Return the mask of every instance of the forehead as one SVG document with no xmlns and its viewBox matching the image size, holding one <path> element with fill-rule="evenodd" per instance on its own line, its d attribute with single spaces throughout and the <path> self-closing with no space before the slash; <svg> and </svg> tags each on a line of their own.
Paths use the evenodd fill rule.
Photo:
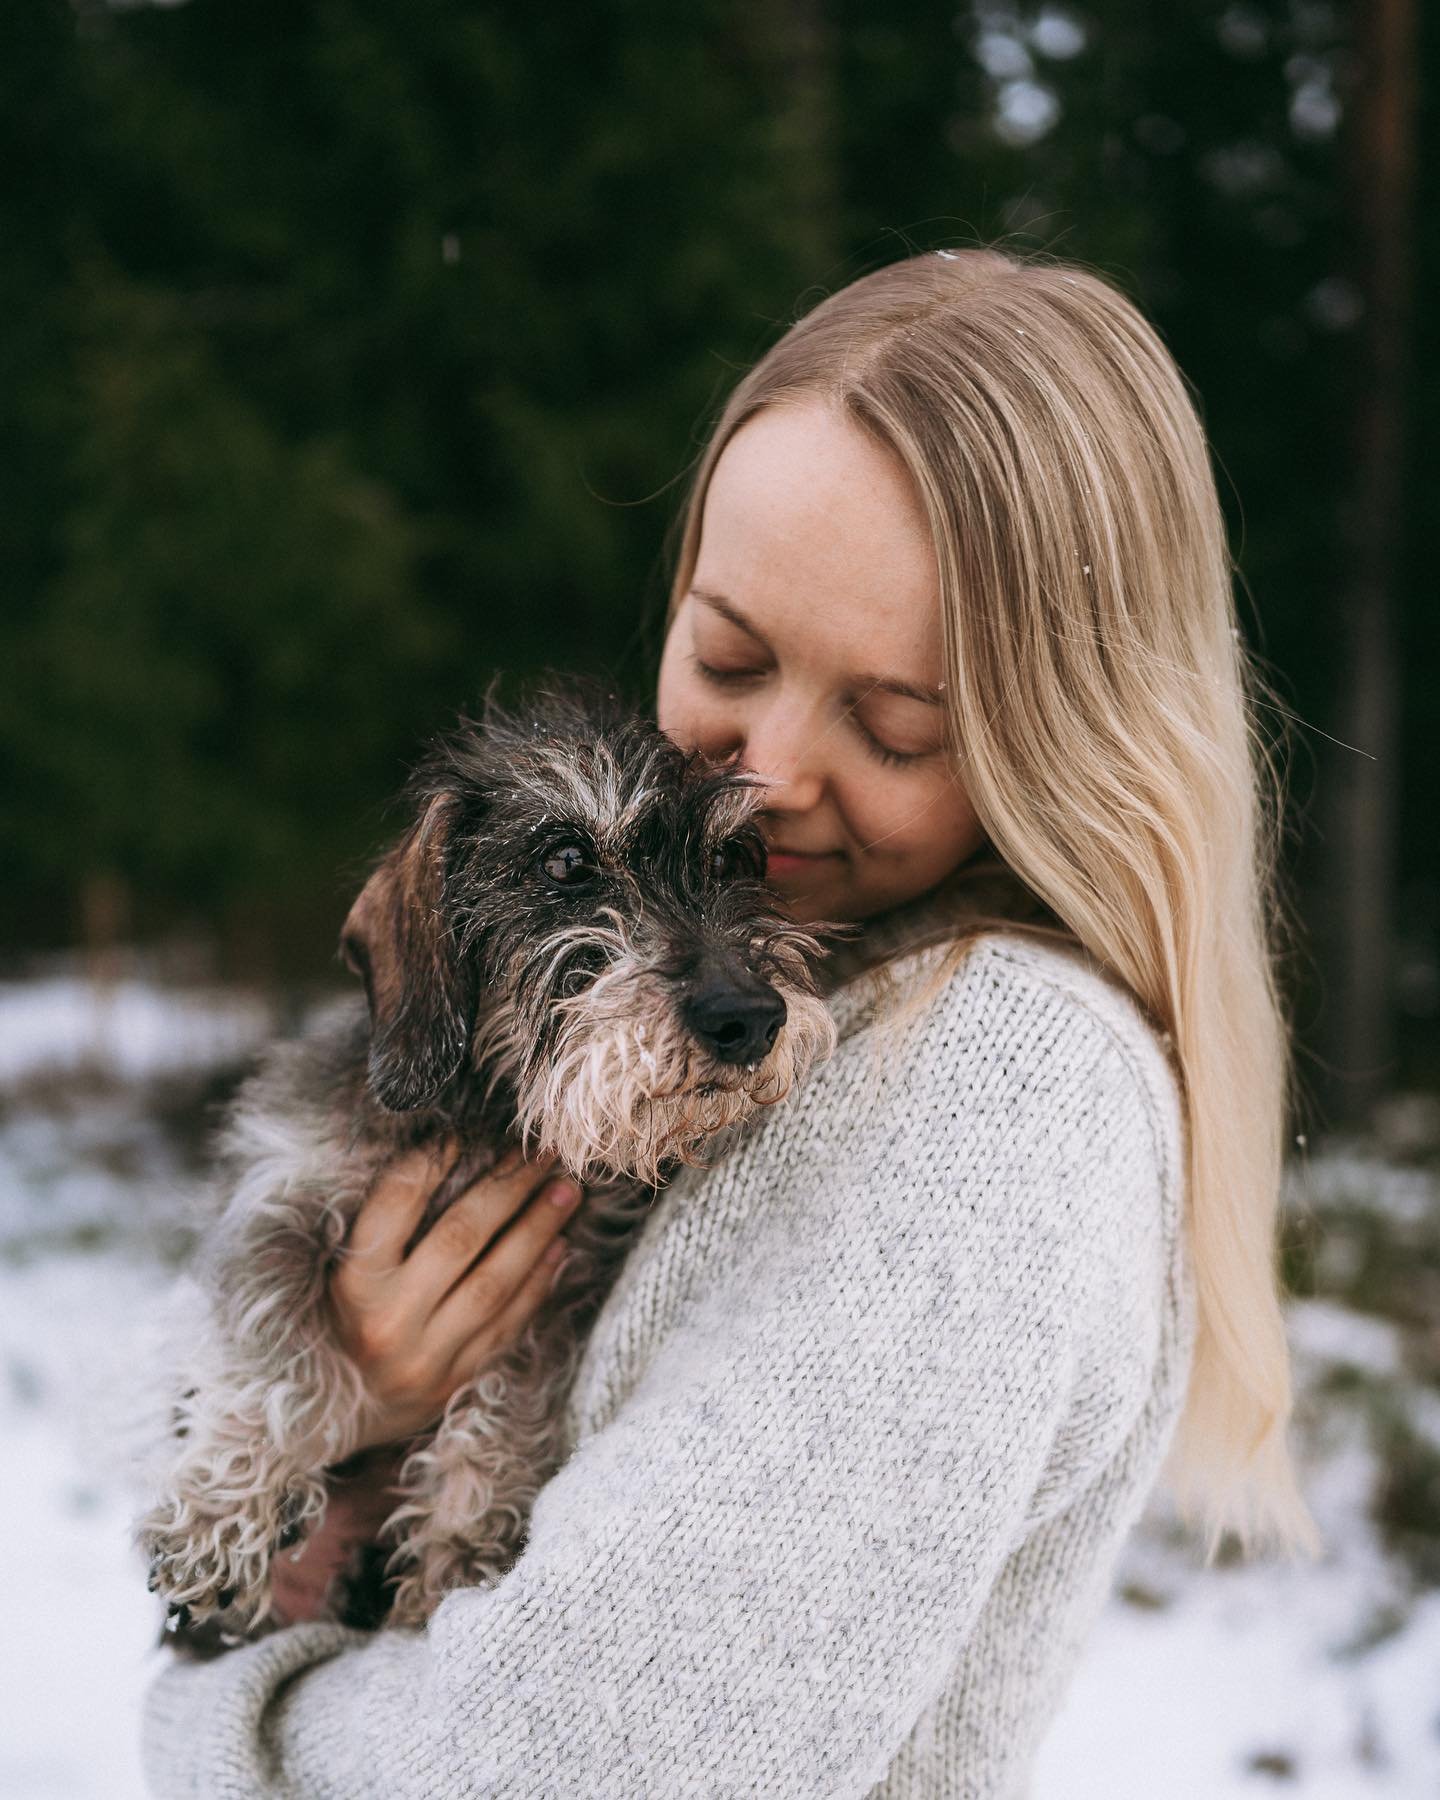
<svg viewBox="0 0 1440 1800">
<path fill-rule="evenodd" d="M 491 791 L 491 803 L 521 831 L 570 825 L 582 828 L 599 846 L 622 856 L 637 849 L 678 847 L 687 839 L 714 844 L 741 827 L 761 804 L 758 791 L 686 757 L 656 731 L 600 735 L 589 741 L 540 741 L 504 763 L 502 778 Z"/>
<path fill-rule="evenodd" d="M 908 474 L 895 455 L 828 403 L 812 400 L 764 408 L 740 427 L 720 455 L 706 492 L 694 583 L 730 596 L 760 632 L 781 638 L 817 663 L 925 682 L 937 678 L 940 656 L 940 580 L 929 526 Z"/>
</svg>

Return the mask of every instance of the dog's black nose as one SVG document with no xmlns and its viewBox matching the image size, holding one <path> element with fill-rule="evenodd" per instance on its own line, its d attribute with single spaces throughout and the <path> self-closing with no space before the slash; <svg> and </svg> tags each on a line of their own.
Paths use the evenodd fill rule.
<svg viewBox="0 0 1440 1800">
<path fill-rule="evenodd" d="M 738 1065 L 759 1063 L 769 1053 L 786 1018 L 786 1005 L 780 994 L 771 985 L 755 979 L 726 976 L 705 980 L 683 1009 L 686 1024 L 707 1050 L 721 1062 Z"/>
</svg>

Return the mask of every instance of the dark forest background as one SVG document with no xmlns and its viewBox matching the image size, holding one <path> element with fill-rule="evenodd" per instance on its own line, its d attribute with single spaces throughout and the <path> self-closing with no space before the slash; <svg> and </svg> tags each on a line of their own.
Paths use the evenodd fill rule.
<svg viewBox="0 0 1440 1800">
<path fill-rule="evenodd" d="M 877 264 L 936 246 L 996 240 L 1082 261 L 1125 288 L 1156 323 L 1198 393 L 1241 572 L 1240 616 L 1289 720 L 1289 873 L 1305 934 L 1288 971 L 1314 1127 L 1361 1116 L 1387 1091 L 1440 1084 L 1440 764 L 1428 693 L 1440 670 L 1427 522 L 1436 516 L 1440 383 L 1436 312 L 1416 302 L 1440 280 L 1434 189 L 1436 14 L 1422 27 L 1412 0 L 928 5 L 912 0 L 655 0 L 513 8 L 438 0 L 192 0 L 186 6 L 15 0 L 0 11 L 0 926 L 12 965 L 38 951 L 186 942 L 222 974 L 301 984 L 334 976 L 334 936 L 409 758 L 499 671 L 603 666 L 644 694 L 658 644 L 668 530 L 707 426 L 737 375 L 816 299 Z"/>
</svg>

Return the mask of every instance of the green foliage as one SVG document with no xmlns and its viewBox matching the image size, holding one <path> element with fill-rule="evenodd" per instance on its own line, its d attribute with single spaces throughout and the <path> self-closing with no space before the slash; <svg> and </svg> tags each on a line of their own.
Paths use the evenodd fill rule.
<svg viewBox="0 0 1440 1800">
<path fill-rule="evenodd" d="M 141 871 L 181 893 L 196 883 L 222 890 L 325 880 L 340 852 L 354 847 L 353 823 L 336 817 L 330 795 L 352 791 L 357 769 L 384 780 L 387 749 L 408 726 L 397 705 L 449 644 L 451 634 L 416 580 L 424 534 L 384 485 L 363 473 L 341 432 L 292 443 L 226 377 L 172 295 L 137 286 L 97 258 L 86 267 L 74 303 L 75 427 L 60 571 L 50 589 L 43 627 L 26 647 L 27 678 L 17 703 L 39 788 L 50 800 L 35 822 L 32 842 L 57 872 L 69 867 L 77 838 L 96 865 Z"/>
<path fill-rule="evenodd" d="M 1322 616 L 1338 556 L 1348 372 L 1338 138 L 1295 123 L 1297 83 L 1343 68 L 1347 13 L 1275 0 L 1185 0 L 1163 13 L 1122 0 L 1085 12 L 981 0 L 957 11 L 901 0 L 749 8 L 720 0 L 510 10 L 451 0 L 191 0 L 186 6 L 38 0 L 0 16 L 0 158 L 26 175 L 0 193 L 0 395 L 9 452 L 1 496 L 0 840 L 14 877 L 0 909 L 29 938 L 75 928 L 70 897 L 94 870 L 118 872 L 154 918 L 333 897 L 383 829 L 378 809 L 424 736 L 477 696 L 494 670 L 604 663 L 644 689 L 669 527 L 688 467 L 729 384 L 800 310 L 857 273 L 916 247 L 1002 236 L 1089 262 L 1127 287 L 1156 319 L 1202 397 L 1262 642 L 1294 711 L 1324 718 L 1337 677 Z M 1017 83 L 1055 106 L 1047 129 L 1015 129 Z"/>
</svg>

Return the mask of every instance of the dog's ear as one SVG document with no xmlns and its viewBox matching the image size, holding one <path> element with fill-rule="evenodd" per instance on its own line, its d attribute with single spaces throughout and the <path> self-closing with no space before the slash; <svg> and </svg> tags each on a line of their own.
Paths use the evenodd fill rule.
<svg viewBox="0 0 1440 1800">
<path fill-rule="evenodd" d="M 341 930 L 340 949 L 344 962 L 364 980 L 371 1021 L 368 1081 L 375 1098 L 390 1111 L 409 1111 L 431 1102 L 458 1071 L 468 1048 L 475 1007 L 473 980 L 460 968 L 446 900 L 446 847 L 459 804 L 455 795 L 442 793 L 430 799 L 420 820 L 378 866 L 353 905 Z"/>
</svg>

